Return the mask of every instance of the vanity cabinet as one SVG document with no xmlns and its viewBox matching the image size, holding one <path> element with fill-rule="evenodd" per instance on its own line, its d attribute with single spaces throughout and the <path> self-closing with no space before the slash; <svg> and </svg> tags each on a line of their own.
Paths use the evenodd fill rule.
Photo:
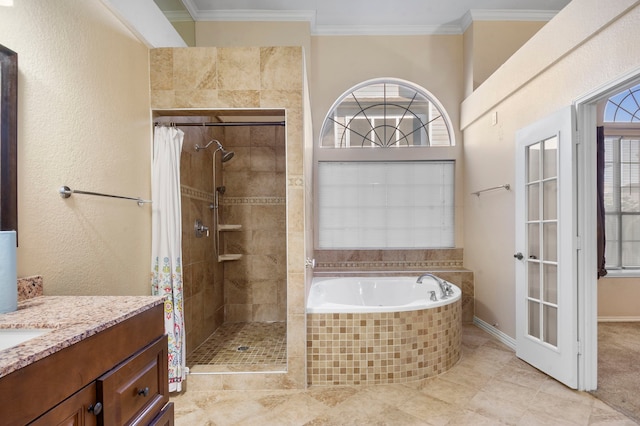
<svg viewBox="0 0 640 426">
<path fill-rule="evenodd" d="M 0 379 L 0 417 L 3 425 L 84 425 L 173 425 L 173 404 L 169 403 L 167 349 L 167 338 L 164 334 L 163 304 L 155 306 L 12 373 Z"/>
</svg>

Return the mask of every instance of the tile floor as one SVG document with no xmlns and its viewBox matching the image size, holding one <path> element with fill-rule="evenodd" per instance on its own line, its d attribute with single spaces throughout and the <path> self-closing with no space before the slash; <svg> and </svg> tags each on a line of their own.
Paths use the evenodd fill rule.
<svg viewBox="0 0 640 426">
<path fill-rule="evenodd" d="M 187 356 L 187 365 L 193 373 L 209 372 L 270 371 L 286 371 L 286 322 L 251 322 L 249 323 L 226 323 L 221 326 L 202 344 Z"/>
<path fill-rule="evenodd" d="M 572 391 L 516 358 L 513 351 L 474 325 L 465 325 L 463 333 L 463 356 L 460 362 L 449 371 L 437 377 L 404 384 L 328 387 L 313 387 L 303 390 L 271 390 L 235 391 L 229 390 L 191 391 L 187 389 L 184 393 L 172 397 L 176 410 L 175 425 L 412 425 L 635 425 L 636 423 L 585 392 Z"/>
</svg>

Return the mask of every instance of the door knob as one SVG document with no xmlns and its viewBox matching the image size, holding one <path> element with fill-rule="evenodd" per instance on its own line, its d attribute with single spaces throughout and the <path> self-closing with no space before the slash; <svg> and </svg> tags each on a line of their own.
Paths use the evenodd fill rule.
<svg viewBox="0 0 640 426">
<path fill-rule="evenodd" d="M 518 252 L 519 253 L 514 254 L 514 258 L 519 259 L 517 260 L 522 260 L 524 257 L 522 253 Z"/>
</svg>

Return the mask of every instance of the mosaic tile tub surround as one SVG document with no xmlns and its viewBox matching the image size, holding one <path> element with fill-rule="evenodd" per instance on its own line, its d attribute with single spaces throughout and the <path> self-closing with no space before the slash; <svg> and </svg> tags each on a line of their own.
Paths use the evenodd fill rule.
<svg viewBox="0 0 640 426">
<path fill-rule="evenodd" d="M 461 356 L 462 304 L 460 300 L 440 307 L 415 311 L 355 314 L 350 313 L 332 314 L 307 314 L 307 381 L 309 385 L 344 385 L 402 383 L 432 377 L 443 373 L 455 365 Z"/>
</svg>

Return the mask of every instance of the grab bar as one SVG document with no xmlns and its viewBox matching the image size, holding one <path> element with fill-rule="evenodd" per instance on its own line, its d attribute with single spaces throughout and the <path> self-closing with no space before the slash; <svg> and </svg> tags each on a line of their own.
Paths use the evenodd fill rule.
<svg viewBox="0 0 640 426">
<path fill-rule="evenodd" d="M 510 190 L 510 184 L 503 184 L 505 185 L 501 185 L 484 189 L 474 192 L 471 193 L 471 195 L 475 195 L 479 197 L 481 193 L 494 190 L 501 189 L 503 188 L 507 190 Z"/>
<path fill-rule="evenodd" d="M 99 196 L 113 198 L 129 200 L 136 201 L 139 206 L 141 206 L 146 203 L 152 203 L 152 200 L 144 200 L 140 198 L 136 198 L 116 195 L 107 194 L 95 192 L 76 190 L 72 190 L 67 186 L 63 186 L 58 190 L 62 198 L 69 198 L 73 194 L 79 194 Z"/>
</svg>

